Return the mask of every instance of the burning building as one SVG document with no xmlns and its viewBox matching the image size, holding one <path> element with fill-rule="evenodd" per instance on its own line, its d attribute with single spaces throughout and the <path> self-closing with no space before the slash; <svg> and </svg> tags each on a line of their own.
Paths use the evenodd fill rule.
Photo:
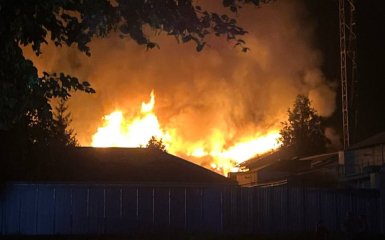
<svg viewBox="0 0 385 240">
<path fill-rule="evenodd" d="M 163 141 L 167 150 L 173 154 L 185 156 L 190 159 L 197 159 L 209 156 L 212 158 L 211 168 L 225 174 L 231 170 L 236 164 L 246 160 L 256 155 L 267 151 L 278 146 L 277 139 L 279 135 L 275 130 L 263 136 L 258 134 L 249 138 L 230 147 L 224 146 L 223 134 L 219 132 L 213 135 L 209 142 L 199 142 L 186 147 L 183 142 L 178 141 L 177 130 L 172 128 L 162 128 L 154 111 L 155 101 L 155 95 L 153 90 L 149 102 L 142 102 L 140 113 L 130 118 L 125 118 L 124 114 L 121 110 L 117 110 L 104 117 L 104 125 L 98 128 L 97 132 L 93 135 L 91 145 L 94 147 L 130 147 L 145 146 L 152 136 Z"/>
<path fill-rule="evenodd" d="M 305 19 L 306 9 L 299 1 L 277 1 L 259 8 L 243 8 L 237 20 L 249 32 L 244 39 L 251 51 L 244 53 L 233 47 L 233 43 L 215 37 L 209 38 L 204 50 L 198 53 L 192 44 L 176 44 L 175 40 L 165 35 L 148 31 L 161 48 L 147 51 L 132 41 L 121 40 L 116 34 L 103 39 L 95 39 L 90 43 L 91 57 L 83 56 L 74 48 L 64 47 L 60 49 L 49 46 L 42 49 L 43 54 L 32 59 L 34 63 L 40 71 L 55 72 L 64 71 L 85 80 L 89 80 L 97 92 L 93 96 L 76 94 L 71 97 L 69 104 L 73 119 L 72 125 L 82 146 L 107 146 L 138 147 L 145 144 L 151 136 L 162 138 L 166 144 L 169 152 L 183 158 L 223 174 L 229 173 L 236 164 L 277 147 L 276 139 L 282 122 L 286 119 L 286 111 L 297 94 L 308 95 L 320 115 L 327 117 L 333 113 L 335 106 L 335 94 L 333 82 L 326 79 L 321 70 L 322 56 L 313 45 L 313 26 Z M 146 102 L 150 91 L 154 90 L 149 102 Z M 209 8 L 217 8 L 213 2 Z"/>
</svg>

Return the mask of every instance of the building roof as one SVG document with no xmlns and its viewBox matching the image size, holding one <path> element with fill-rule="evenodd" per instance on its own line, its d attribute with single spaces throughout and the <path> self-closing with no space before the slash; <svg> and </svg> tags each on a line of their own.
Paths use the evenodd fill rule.
<svg viewBox="0 0 385 240">
<path fill-rule="evenodd" d="M 351 146 L 349 149 L 354 149 L 368 147 L 375 145 L 381 144 L 385 144 L 385 132 L 381 132 L 358 143 Z"/>
<path fill-rule="evenodd" d="M 42 181 L 65 181 L 76 182 L 80 181 L 95 182 L 106 182 L 161 183 L 220 184 L 230 184 L 234 183 L 232 180 L 181 158 L 156 149 L 140 148 L 102 148 L 80 147 L 65 152 L 64 156 L 58 156 L 50 165 L 40 169 L 37 180 Z"/>
<path fill-rule="evenodd" d="M 272 152 L 267 153 L 261 156 L 256 157 L 246 161 L 240 164 L 240 167 L 245 167 L 249 169 L 258 169 L 263 168 L 277 162 L 285 160 L 289 160 L 297 157 L 294 157 L 294 149 L 293 149 L 287 148 L 289 149 L 282 149 Z"/>
</svg>

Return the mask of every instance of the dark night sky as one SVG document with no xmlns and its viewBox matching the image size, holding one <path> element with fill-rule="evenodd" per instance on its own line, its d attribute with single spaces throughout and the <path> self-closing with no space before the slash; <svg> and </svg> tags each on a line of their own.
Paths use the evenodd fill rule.
<svg viewBox="0 0 385 240">
<path fill-rule="evenodd" d="M 384 32 L 385 28 L 385 1 L 379 0 L 369 0 L 367 1 L 356 1 L 356 21 L 357 25 L 356 32 L 358 37 L 357 42 L 358 84 L 356 91 L 358 91 L 357 106 L 356 108 L 358 116 L 357 129 L 351 132 L 351 144 L 385 130 L 385 113 L 384 109 L 385 99 L 385 36 Z M 338 0 L 325 0 L 321 1 L 305 0 L 305 4 L 309 10 L 309 20 L 314 22 L 317 47 L 323 52 L 324 59 L 322 68 L 328 79 L 335 80 L 340 78 L 339 34 L 338 17 Z M 328 120 L 328 124 L 334 126 L 341 131 L 341 91 L 339 87 L 338 91 L 337 102 L 338 108 L 332 117 Z"/>
</svg>

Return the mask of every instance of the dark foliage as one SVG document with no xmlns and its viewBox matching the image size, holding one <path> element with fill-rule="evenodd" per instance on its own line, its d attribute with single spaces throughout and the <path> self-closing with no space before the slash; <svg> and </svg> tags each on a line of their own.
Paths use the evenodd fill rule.
<svg viewBox="0 0 385 240">
<path fill-rule="evenodd" d="M 295 101 L 293 108 L 288 110 L 288 121 L 282 123 L 282 128 L 280 131 L 281 136 L 279 140 L 282 142 L 282 148 L 285 149 L 290 148 L 294 149 L 296 155 L 300 157 L 324 152 L 329 141 L 324 134 L 324 128 L 322 123 L 322 119 L 316 112 L 314 108 L 312 108 L 310 100 L 306 96 L 298 95 Z"/>
<path fill-rule="evenodd" d="M 162 139 L 163 138 L 158 139 L 154 136 L 152 136 L 148 142 L 146 146 L 146 148 L 155 149 L 157 149 L 161 151 L 166 152 L 166 147 Z"/>
<path fill-rule="evenodd" d="M 58 104 L 55 108 L 54 114 L 53 125 L 51 131 L 52 136 L 52 140 L 50 144 L 54 147 L 74 147 L 79 145 L 76 139 L 76 135 L 73 130 L 69 126 L 72 120 L 71 115 L 68 111 L 68 106 L 65 100 L 60 100 Z"/>
</svg>

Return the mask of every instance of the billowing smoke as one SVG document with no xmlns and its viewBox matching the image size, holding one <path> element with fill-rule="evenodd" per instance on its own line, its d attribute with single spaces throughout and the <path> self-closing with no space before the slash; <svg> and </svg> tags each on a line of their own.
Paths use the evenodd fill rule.
<svg viewBox="0 0 385 240">
<path fill-rule="evenodd" d="M 313 33 L 311 25 L 301 18 L 306 11 L 297 1 L 276 1 L 258 8 L 249 6 L 242 9 L 237 17 L 241 26 L 250 31 L 244 38 L 251 51 L 244 53 L 225 40 L 212 37 L 202 52 L 196 53 L 194 44 L 177 44 L 175 38 L 149 31 L 154 40 L 160 45 L 160 49 L 147 50 L 142 46 L 138 46 L 134 41 L 113 36 L 105 39 L 95 39 L 91 45 L 92 57 L 86 57 L 75 49 L 67 48 L 58 49 L 47 47 L 35 62 L 39 69 L 50 71 L 65 71 L 78 77 L 82 80 L 89 80 L 98 93 L 92 95 L 74 94 L 69 103 L 73 119 L 72 125 L 82 145 L 89 145 L 93 134 L 102 123 L 102 116 L 110 113 L 118 108 L 128 113 L 137 112 L 141 101 L 147 100 L 152 88 L 156 95 L 156 104 L 155 111 L 162 125 L 176 130 L 179 140 L 188 143 L 203 141 L 216 130 L 225 136 L 224 144 L 230 146 L 245 135 L 258 132 L 265 133 L 270 130 L 280 128 L 280 122 L 287 119 L 287 109 L 292 105 L 297 94 L 304 94 L 308 95 L 317 111 L 324 116 L 330 116 L 335 108 L 335 96 L 334 87 L 328 83 L 320 70 L 321 60 L 321 53 L 314 48 L 312 42 Z"/>
</svg>

